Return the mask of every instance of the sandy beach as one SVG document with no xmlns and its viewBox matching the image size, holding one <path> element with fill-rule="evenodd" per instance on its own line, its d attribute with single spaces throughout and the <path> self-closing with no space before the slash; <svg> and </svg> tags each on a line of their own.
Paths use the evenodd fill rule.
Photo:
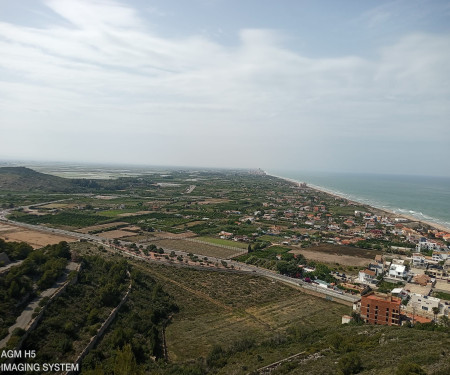
<svg viewBox="0 0 450 375">
<path fill-rule="evenodd" d="M 267 175 L 281 179 L 293 184 L 298 185 L 306 183 L 308 188 L 318 191 L 333 197 L 343 199 L 351 203 L 360 205 L 370 207 L 375 210 L 390 218 L 403 218 L 413 222 L 424 224 L 429 226 L 439 231 L 450 233 L 450 228 L 443 225 L 428 221 L 421 220 L 411 215 L 400 214 L 395 212 L 373 206 L 368 205 L 368 204 L 349 199 L 343 196 L 328 191 L 319 187 L 315 186 L 308 185 L 307 183 L 284 177 L 276 175 L 270 174 L 266 172 Z"/>
</svg>

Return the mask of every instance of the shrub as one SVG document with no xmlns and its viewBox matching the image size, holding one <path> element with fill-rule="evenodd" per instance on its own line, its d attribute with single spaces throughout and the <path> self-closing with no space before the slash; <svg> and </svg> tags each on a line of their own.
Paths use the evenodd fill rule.
<svg viewBox="0 0 450 375">
<path fill-rule="evenodd" d="M 12 333 L 12 336 L 22 337 L 26 332 L 24 329 L 18 327 L 14 329 Z"/>
<path fill-rule="evenodd" d="M 225 350 L 224 352 L 223 348 L 219 345 L 215 345 L 211 351 L 208 355 L 206 359 L 206 362 L 209 367 L 213 367 L 220 368 L 225 366 L 227 362 Z"/>
<path fill-rule="evenodd" d="M 357 353 L 353 352 L 347 354 L 342 357 L 341 358 L 338 363 L 338 367 L 342 375 L 347 375 L 359 373 L 362 368 L 361 360 Z"/>
<path fill-rule="evenodd" d="M 414 363 L 412 363 L 404 362 L 399 365 L 395 374 L 398 375 L 411 375 L 415 374 L 422 375 L 426 375 L 426 372 L 418 365 Z"/>
</svg>

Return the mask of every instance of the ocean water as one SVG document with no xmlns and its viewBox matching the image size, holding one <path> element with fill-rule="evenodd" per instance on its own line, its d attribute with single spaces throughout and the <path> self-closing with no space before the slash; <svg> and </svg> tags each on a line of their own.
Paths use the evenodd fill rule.
<svg viewBox="0 0 450 375">
<path fill-rule="evenodd" d="M 305 182 L 312 187 L 317 187 L 355 201 L 402 214 L 413 216 L 421 220 L 443 225 L 450 229 L 450 177 L 408 176 L 365 174 L 321 173 L 301 172 L 282 170 L 273 170 L 266 173 L 295 180 L 301 182 Z"/>
</svg>

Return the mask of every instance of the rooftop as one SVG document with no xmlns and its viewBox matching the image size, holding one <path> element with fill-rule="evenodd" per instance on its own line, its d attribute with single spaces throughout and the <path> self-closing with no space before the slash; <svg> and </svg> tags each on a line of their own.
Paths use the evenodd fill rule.
<svg viewBox="0 0 450 375">
<path fill-rule="evenodd" d="M 385 301 L 397 303 L 401 304 L 401 298 L 395 297 L 389 294 L 380 293 L 376 292 L 371 292 L 368 294 L 361 297 L 376 301 Z"/>
</svg>

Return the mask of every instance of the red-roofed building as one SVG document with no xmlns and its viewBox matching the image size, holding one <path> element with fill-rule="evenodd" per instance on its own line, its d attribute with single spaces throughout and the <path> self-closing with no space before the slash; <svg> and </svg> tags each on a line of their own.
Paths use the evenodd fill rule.
<svg viewBox="0 0 450 375">
<path fill-rule="evenodd" d="M 360 313 L 365 322 L 370 324 L 389 325 L 400 325 L 400 313 L 401 299 L 387 294 L 371 292 L 361 297 L 361 307 Z"/>
<path fill-rule="evenodd" d="M 372 283 L 376 281 L 376 272 L 372 270 L 368 269 L 363 270 L 359 271 L 359 276 L 358 278 L 361 283 L 366 283 L 364 284 L 371 283 Z"/>
</svg>

